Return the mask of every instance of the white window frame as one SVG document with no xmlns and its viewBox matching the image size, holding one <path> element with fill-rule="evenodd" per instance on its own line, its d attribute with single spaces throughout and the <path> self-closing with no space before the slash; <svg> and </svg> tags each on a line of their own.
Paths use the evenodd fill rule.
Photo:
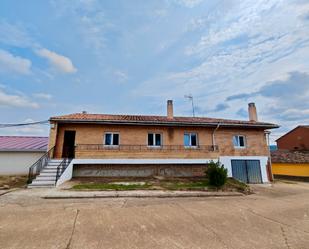
<svg viewBox="0 0 309 249">
<path fill-rule="evenodd" d="M 243 149 L 247 148 L 247 140 L 245 135 L 234 135 L 232 139 L 232 141 L 234 148 L 239 149 Z M 245 146 L 240 146 L 240 142 L 239 138 L 242 137 L 243 137 L 244 145 Z M 239 145 L 235 145 L 234 142 L 234 138 L 238 139 L 237 140 L 237 144 Z"/>
<path fill-rule="evenodd" d="M 183 139 L 184 145 L 184 147 L 187 148 L 198 148 L 199 144 L 198 133 L 196 132 L 184 132 L 184 138 L 185 136 L 185 135 L 189 135 L 190 139 L 190 145 L 185 145 L 185 141 Z M 191 137 L 193 133 L 194 134 L 196 135 L 196 145 L 192 145 L 192 141 Z"/>
<path fill-rule="evenodd" d="M 147 147 L 156 148 L 161 148 L 163 145 L 163 134 L 159 132 L 148 132 L 147 135 Z M 159 134 L 160 136 L 160 145 L 155 145 L 155 138 L 156 134 Z M 153 135 L 153 139 L 154 145 L 149 145 L 148 137 L 150 134 Z"/>
<path fill-rule="evenodd" d="M 103 141 L 103 145 L 107 147 L 119 147 L 120 143 L 120 133 L 118 132 L 104 132 Z M 111 145 L 106 144 L 106 134 L 110 134 L 112 135 L 111 138 Z M 113 145 L 114 135 L 114 134 L 118 134 L 118 145 Z"/>
</svg>

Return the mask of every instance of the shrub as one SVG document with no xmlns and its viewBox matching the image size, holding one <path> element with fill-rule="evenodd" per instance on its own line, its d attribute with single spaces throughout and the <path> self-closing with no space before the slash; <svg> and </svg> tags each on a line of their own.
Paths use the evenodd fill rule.
<svg viewBox="0 0 309 249">
<path fill-rule="evenodd" d="M 217 162 L 215 162 L 211 161 L 208 166 L 206 173 L 206 178 L 207 176 L 210 185 L 217 187 L 221 187 L 226 183 L 227 179 L 227 169 L 224 168 L 224 164 L 223 166 L 219 161 Z"/>
</svg>

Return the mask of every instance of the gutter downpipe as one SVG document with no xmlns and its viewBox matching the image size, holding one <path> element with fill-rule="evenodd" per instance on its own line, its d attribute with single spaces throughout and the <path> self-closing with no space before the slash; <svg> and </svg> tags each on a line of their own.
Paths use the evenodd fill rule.
<svg viewBox="0 0 309 249">
<path fill-rule="evenodd" d="M 273 182 L 274 178 L 272 170 L 272 163 L 271 158 L 270 143 L 270 134 L 271 132 L 267 130 L 266 132 L 265 130 L 265 132 L 267 139 L 268 151 L 270 170 L 269 168 L 272 179 L 271 179 Z"/>
<path fill-rule="evenodd" d="M 218 123 L 216 127 L 213 131 L 212 136 L 212 140 L 213 150 L 215 151 L 216 150 L 215 145 L 216 147 L 215 138 L 215 132 L 219 129 L 220 125 L 220 123 Z"/>
</svg>

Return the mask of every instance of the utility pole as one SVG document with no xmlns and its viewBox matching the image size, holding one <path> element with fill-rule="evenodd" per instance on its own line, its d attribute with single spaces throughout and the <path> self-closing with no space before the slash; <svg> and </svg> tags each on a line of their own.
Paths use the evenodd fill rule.
<svg viewBox="0 0 309 249">
<path fill-rule="evenodd" d="M 190 95 L 184 95 L 184 97 L 190 100 L 192 105 L 192 111 L 193 117 L 195 117 L 194 102 L 192 94 L 188 94 Z"/>
</svg>

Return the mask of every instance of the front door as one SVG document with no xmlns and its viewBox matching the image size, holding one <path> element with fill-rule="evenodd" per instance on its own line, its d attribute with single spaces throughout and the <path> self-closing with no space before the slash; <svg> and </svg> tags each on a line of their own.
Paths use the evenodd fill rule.
<svg viewBox="0 0 309 249">
<path fill-rule="evenodd" d="M 65 131 L 64 134 L 64 138 L 62 154 L 62 158 L 74 158 L 75 154 L 75 131 Z"/>
</svg>

